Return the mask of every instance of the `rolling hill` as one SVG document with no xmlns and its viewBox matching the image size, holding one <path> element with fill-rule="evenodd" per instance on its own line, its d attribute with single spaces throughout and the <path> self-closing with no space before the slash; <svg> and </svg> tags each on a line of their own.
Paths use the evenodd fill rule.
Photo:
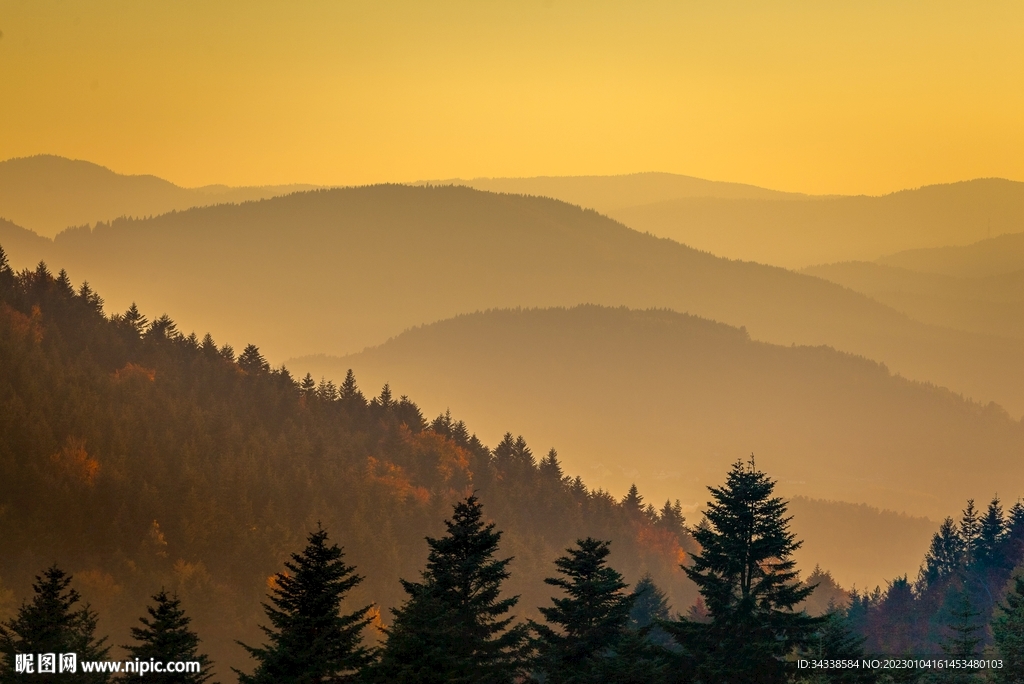
<svg viewBox="0 0 1024 684">
<path fill-rule="evenodd" d="M 878 258 L 877 263 L 919 272 L 964 277 L 986 277 L 1010 274 L 1024 270 L 1024 232 L 1017 232 L 979 241 L 963 246 L 945 246 L 928 249 L 908 250 Z"/>
<path fill-rule="evenodd" d="M 517 424 L 532 443 L 560 446 L 565 463 L 596 484 L 617 489 L 632 480 L 657 499 L 677 491 L 693 506 L 703 501 L 705 483 L 739 456 L 754 452 L 790 493 L 849 501 L 936 516 L 955 507 L 966 492 L 981 498 L 999 489 L 1024 492 L 1024 473 L 1014 466 L 1024 449 L 1024 428 L 999 408 L 969 402 L 943 389 L 893 376 L 880 364 L 824 347 L 782 346 L 753 341 L 740 329 L 670 311 L 581 306 L 569 309 L 497 310 L 462 316 L 411 330 L 381 345 L 344 358 L 310 357 L 291 360 L 293 371 L 340 379 L 351 367 L 362 383 L 377 386 L 389 381 L 397 392 L 416 394 L 428 414 L 450 408 L 475 426 L 482 438 L 491 439 Z"/>
<path fill-rule="evenodd" d="M 51 237 L 68 227 L 107 221 L 123 216 L 145 217 L 193 207 L 260 199 L 313 188 L 309 185 L 294 185 L 232 188 L 221 184 L 196 188 L 183 188 L 152 175 L 123 175 L 87 161 L 73 160 L 51 155 L 39 155 L 31 157 L 10 159 L 0 162 L 0 217 L 47 237 Z"/>
<path fill-rule="evenodd" d="M 810 198 L 799 201 L 782 202 L 769 199 L 727 199 L 711 197 L 685 198 L 611 211 L 609 215 L 638 230 L 665 237 L 723 256 L 795 268 L 836 261 L 873 260 L 887 253 L 911 249 L 965 245 L 987 237 L 1024 230 L 1024 183 L 995 179 L 982 179 L 953 184 L 929 186 L 878 197 L 863 196 Z"/>
<path fill-rule="evenodd" d="M 258 202 L 198 208 L 144 220 L 125 220 L 65 231 L 43 249 L 11 255 L 15 267 L 35 264 L 41 257 L 66 266 L 75 283 L 86 279 L 107 298 L 108 310 L 123 311 L 134 299 L 150 316 L 169 311 L 185 312 L 178 322 L 185 330 L 218 330 L 235 346 L 258 338 L 274 362 L 310 353 L 349 354 L 416 325 L 486 308 L 572 306 L 581 303 L 671 309 L 745 327 L 753 338 L 780 344 L 828 345 L 880 361 L 907 377 L 934 382 L 983 401 L 995 400 L 1017 415 L 1024 410 L 1024 343 L 923 325 L 867 297 L 818 278 L 763 265 L 727 260 L 633 230 L 594 212 L 549 199 L 487 193 L 460 187 L 373 186 L 299 193 Z"/>
<path fill-rule="evenodd" d="M 419 185 L 458 185 L 491 192 L 550 197 L 606 214 L 626 208 L 687 198 L 756 199 L 776 200 L 781 199 L 806 199 L 806 195 L 772 190 L 746 184 L 707 180 L 678 174 L 648 172 L 613 176 L 549 176 L 517 178 L 498 178 L 452 179 L 433 181 L 421 181 Z"/>
<path fill-rule="evenodd" d="M 869 262 L 842 262 L 806 268 L 802 272 L 823 278 L 867 295 L 921 322 L 973 332 L 1024 339 L 1024 270 L 985 277 L 961 277 L 936 273 L 926 273 Z"/>
</svg>

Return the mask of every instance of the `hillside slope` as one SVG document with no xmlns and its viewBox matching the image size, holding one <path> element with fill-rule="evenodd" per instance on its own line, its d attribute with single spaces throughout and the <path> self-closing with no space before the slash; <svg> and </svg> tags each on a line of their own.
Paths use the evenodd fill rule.
<svg viewBox="0 0 1024 684">
<path fill-rule="evenodd" d="M 68 227 L 107 221 L 123 216 L 145 217 L 198 206 L 254 200 L 310 189 L 309 185 L 246 187 L 210 186 L 188 189 L 151 175 L 123 175 L 89 162 L 47 155 L 0 160 L 0 216 L 44 236 L 51 237 Z"/>
<path fill-rule="evenodd" d="M 964 245 L 992 236 L 1024 231 L 1024 183 L 998 179 L 982 179 L 902 191 L 879 197 L 814 197 L 793 201 L 747 198 L 691 197 L 608 211 L 610 215 L 633 228 L 678 241 L 721 256 L 755 261 L 793 268 L 838 261 L 873 260 L 882 255 L 904 250 Z"/>
<path fill-rule="evenodd" d="M 802 272 L 829 280 L 871 297 L 921 322 L 973 332 L 1024 339 L 1024 270 L 984 277 L 963 277 L 934 273 L 925 273 L 869 262 L 841 262 L 806 268 Z"/>
<path fill-rule="evenodd" d="M 946 246 L 927 249 L 908 250 L 878 258 L 877 263 L 919 272 L 964 277 L 987 277 L 1008 274 L 1024 270 L 1024 232 L 1017 232 L 979 241 L 963 246 Z"/>
<path fill-rule="evenodd" d="M 514 557 L 505 591 L 522 597 L 514 615 L 540 618 L 537 607 L 549 602 L 553 561 L 579 537 L 613 540 L 611 561 L 632 584 L 649 571 L 679 611 L 685 611 L 697 594 L 678 566 L 696 548 L 677 510 L 670 505 L 661 512 L 616 500 L 561 471 L 558 462 L 513 437 L 487 448 L 460 422 L 443 417 L 428 424 L 414 402 L 382 395 L 368 401 L 353 383 L 339 393 L 336 387 L 302 385 L 285 372 L 270 370 L 255 346 L 237 354 L 206 339 L 181 335 L 170 320 L 105 316 L 95 292 L 74 292 L 67 280 L 40 269 L 16 275 L 0 264 L 0 590 L 0 598 L 31 596 L 32 578 L 54 562 L 75 576 L 75 586 L 100 616 L 99 633 L 109 635 L 116 659 L 151 595 L 163 587 L 179 596 L 215 662 L 220 681 L 231 681 L 230 666 L 248 669 L 251 661 L 235 640 L 260 644 L 268 579 L 321 522 L 365 579 L 349 596 L 349 610 L 375 602 L 385 620 L 405 597 L 398 579 L 416 579 L 428 554 L 424 536 L 438 536 L 454 502 L 475 491 L 483 503 L 485 516 L 502 530 L 501 557 Z"/>
<path fill-rule="evenodd" d="M 984 401 L 997 400 L 1016 415 L 1024 411 L 1024 343 L 924 326 L 868 298 L 821 279 L 766 266 L 723 259 L 629 229 L 601 215 L 550 199 L 492 194 L 459 187 L 376 186 L 302 193 L 251 203 L 200 208 L 144 220 L 126 220 L 61 233 L 49 253 L 34 256 L 15 266 L 34 265 L 41 256 L 66 266 L 75 282 L 86 278 L 107 297 L 111 310 L 124 310 L 134 299 L 146 311 L 179 311 L 186 329 L 219 329 L 235 345 L 259 338 L 274 361 L 310 353 L 346 354 L 379 343 L 409 327 L 476 310 L 522 306 L 571 306 L 582 303 L 667 308 L 747 328 L 754 338 L 784 344 L 827 344 L 883 362 L 906 376 L 935 382 Z"/>
<path fill-rule="evenodd" d="M 623 175 L 603 176 L 584 176 L 454 179 L 434 181 L 424 181 L 418 184 L 448 185 L 453 184 L 491 192 L 550 197 L 607 214 L 625 208 L 686 198 L 707 197 L 730 199 L 800 199 L 809 197 L 801 194 L 778 191 L 745 184 L 716 181 L 669 173 L 648 172 Z"/>
<path fill-rule="evenodd" d="M 659 501 L 671 492 L 693 506 L 705 501 L 704 485 L 739 455 L 755 452 L 760 464 L 778 477 L 785 494 L 865 503 L 940 519 L 969 496 L 984 500 L 995 492 L 1009 496 L 1024 492 L 1024 471 L 1018 466 L 1024 449 L 1024 427 L 997 407 L 970 403 L 947 391 L 894 376 L 877 363 L 822 347 L 776 346 L 750 340 L 742 330 L 678 313 L 583 306 L 570 309 L 498 310 L 463 316 L 409 331 L 380 346 L 341 359 L 318 357 L 291 360 L 292 369 L 338 379 L 350 368 L 369 383 L 388 383 L 419 398 L 428 413 L 448 408 L 471 421 L 483 439 L 491 440 L 515 424 L 533 444 L 558 445 L 564 463 L 589 481 L 617 491 L 633 481 Z"/>
</svg>

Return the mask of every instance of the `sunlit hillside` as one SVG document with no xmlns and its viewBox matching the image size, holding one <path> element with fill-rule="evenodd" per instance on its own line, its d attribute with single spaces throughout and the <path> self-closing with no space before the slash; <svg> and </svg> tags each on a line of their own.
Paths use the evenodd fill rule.
<svg viewBox="0 0 1024 684">
<path fill-rule="evenodd" d="M 743 330 L 677 313 L 583 306 L 570 309 L 505 310 L 466 315 L 406 332 L 378 347 L 343 358 L 312 357 L 289 361 L 292 370 L 340 380 L 351 367 L 360 378 L 417 396 L 429 413 L 450 409 L 470 420 L 484 440 L 492 440 L 516 424 L 533 444 L 557 445 L 564 462 L 598 485 L 621 492 L 633 481 L 659 500 L 673 492 L 694 509 L 706 501 L 705 483 L 740 454 L 756 453 L 759 462 L 778 476 L 784 493 L 868 504 L 939 519 L 967 495 L 983 499 L 997 491 L 1011 497 L 1024 492 L 1024 471 L 1017 467 L 1024 445 L 1024 427 L 998 407 L 972 403 L 948 391 L 898 377 L 879 364 L 825 347 L 777 346 L 751 340 Z"/>
<path fill-rule="evenodd" d="M 86 161 L 68 159 L 51 155 L 0 160 L 0 216 L 44 236 L 51 237 L 68 227 L 107 221 L 123 216 L 144 217 L 198 206 L 260 199 L 310 189 L 310 185 L 239 187 L 213 185 L 196 188 L 183 188 L 152 175 L 123 175 Z"/>
<path fill-rule="evenodd" d="M 1024 339 L 1024 270 L 982 277 L 961 277 L 939 273 L 921 272 L 869 262 L 842 262 L 833 264 L 810 267 L 801 272 L 823 278 L 867 295 L 921 322 L 973 332 Z"/>
<path fill-rule="evenodd" d="M 817 278 L 762 265 L 726 260 L 671 241 L 639 233 L 594 212 L 549 199 L 494 194 L 458 187 L 373 186 L 295 194 L 259 202 L 194 209 L 145 220 L 125 220 L 62 232 L 53 243 L 10 251 L 15 266 L 34 265 L 41 257 L 66 266 L 74 280 L 87 279 L 105 295 L 111 310 L 124 310 L 134 299 L 148 311 L 180 311 L 180 324 L 189 329 L 219 329 L 235 345 L 259 338 L 272 361 L 313 353 L 345 354 L 377 344 L 409 327 L 480 309 L 519 306 L 572 306 L 582 303 L 668 308 L 746 328 L 752 338 L 783 344 L 824 344 L 879 361 L 907 377 L 937 383 L 983 402 L 996 401 L 1016 415 L 1024 411 L 1024 343 L 923 325 L 864 296 Z"/>
</svg>

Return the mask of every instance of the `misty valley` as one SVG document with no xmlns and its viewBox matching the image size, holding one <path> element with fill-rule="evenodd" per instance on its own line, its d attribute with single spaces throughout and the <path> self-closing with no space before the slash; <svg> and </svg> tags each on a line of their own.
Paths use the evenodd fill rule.
<svg viewBox="0 0 1024 684">
<path fill-rule="evenodd" d="M 875 196 L 809 196 L 669 174 L 445 180 L 343 187 L 300 185 L 183 188 L 153 176 L 125 176 L 94 164 L 45 155 L 0 163 L 0 681 L 128 681 L 145 662 L 196 662 L 195 671 L 146 675 L 166 682 L 1022 682 L 1024 669 L 1024 184 L 992 178 Z M 24 656 L 78 654 L 73 675 Z M 918 663 L 894 672 L 863 665 L 879 656 Z M 861 663 L 817 670 L 806 663 Z"/>
</svg>

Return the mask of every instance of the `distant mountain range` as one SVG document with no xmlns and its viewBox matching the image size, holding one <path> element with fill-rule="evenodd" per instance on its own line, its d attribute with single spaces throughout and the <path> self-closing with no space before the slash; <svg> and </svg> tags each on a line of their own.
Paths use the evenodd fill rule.
<svg viewBox="0 0 1024 684">
<path fill-rule="evenodd" d="M 66 228 L 110 220 L 123 216 L 144 217 L 200 206 L 256 200 L 314 188 L 310 185 L 239 187 L 214 185 L 197 188 L 183 188 L 152 175 L 123 175 L 87 161 L 73 160 L 51 155 L 11 159 L 0 162 L 0 217 L 47 237 L 52 237 Z"/>
<path fill-rule="evenodd" d="M 497 310 L 462 316 L 407 331 L 387 343 L 344 358 L 310 357 L 290 360 L 292 372 L 342 380 L 350 367 L 363 386 L 378 387 L 389 381 L 394 392 L 416 396 L 428 415 L 450 410 L 472 424 L 485 442 L 495 442 L 507 430 L 519 430 L 538 448 L 556 446 L 566 467 L 594 484 L 617 490 L 632 481 L 657 501 L 676 495 L 692 506 L 706 501 L 705 484 L 739 457 L 754 453 L 787 494 L 853 501 L 940 518 L 970 495 L 982 500 L 997 492 L 1015 496 L 1024 492 L 1024 470 L 1018 467 L 1024 448 L 1024 426 L 997 407 L 971 403 L 946 390 L 896 377 L 879 364 L 824 347 L 780 346 L 753 341 L 740 329 L 674 312 L 583 306 L 569 309 Z"/>
<path fill-rule="evenodd" d="M 921 322 L 984 334 L 999 335 L 1024 340 L 1024 270 L 985 277 L 964 277 L 935 273 L 926 273 L 870 262 L 842 262 L 803 269 L 804 273 L 821 277 L 867 295 Z"/>
<path fill-rule="evenodd" d="M 671 174 L 647 173 L 618 176 L 510 178 L 441 181 L 489 191 L 552 197 L 604 213 L 637 230 L 672 239 L 719 256 L 795 268 L 836 261 L 870 260 L 902 250 L 963 245 L 1005 233 L 1024 232 L 1024 183 L 998 179 L 983 179 L 904 190 L 883 196 L 812 196 L 768 190 L 744 184 L 716 182 Z"/>
<path fill-rule="evenodd" d="M 124 220 L 64 232 L 51 243 L 7 225 L 0 226 L 0 241 L 17 267 L 34 265 L 40 258 L 66 265 L 75 283 L 87 278 L 107 298 L 110 310 L 124 310 L 135 298 L 146 313 L 184 312 L 179 322 L 186 330 L 221 330 L 234 345 L 260 339 L 275 360 L 313 353 L 345 354 L 376 344 L 413 326 L 487 308 L 571 306 L 583 303 L 668 308 L 747 328 L 752 338 L 782 344 L 826 345 L 881 361 L 907 377 L 934 382 L 982 401 L 995 400 L 1017 415 L 1024 411 L 1024 345 L 1019 341 L 923 325 L 869 298 L 819 278 L 762 265 L 727 260 L 633 230 L 596 213 L 550 199 L 488 193 L 460 187 L 376 186 L 300 193 L 251 203 L 198 208 L 144 220 Z"/>
</svg>

